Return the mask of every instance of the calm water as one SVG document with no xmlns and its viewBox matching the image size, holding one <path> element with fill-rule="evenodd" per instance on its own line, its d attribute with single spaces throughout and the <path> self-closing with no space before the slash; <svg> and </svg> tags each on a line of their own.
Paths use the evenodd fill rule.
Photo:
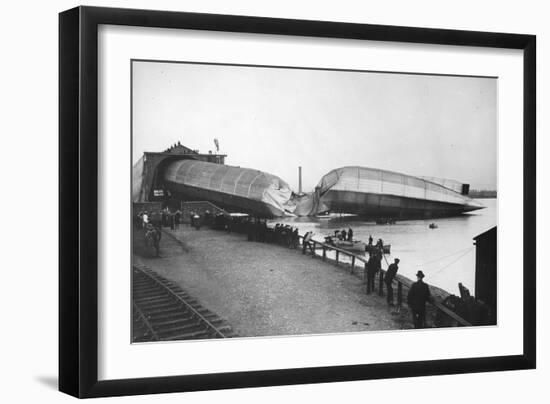
<svg viewBox="0 0 550 404">
<path fill-rule="evenodd" d="M 391 255 L 385 255 L 390 264 L 395 257 L 400 258 L 399 273 L 412 279 L 419 268 L 426 274 L 425 281 L 458 295 L 458 283 L 462 282 L 473 294 L 475 273 L 475 248 L 472 238 L 495 226 L 497 222 L 497 199 L 478 199 L 487 208 L 457 217 L 441 219 L 402 221 L 392 225 L 378 225 L 373 222 L 361 221 L 354 217 L 342 217 L 334 216 L 329 219 L 299 218 L 292 218 L 273 220 L 270 224 L 285 223 L 299 228 L 301 235 L 310 230 L 315 233 L 314 239 L 324 242 L 324 236 L 333 234 L 335 229 L 353 229 L 355 238 L 366 242 L 371 234 L 375 241 L 381 237 L 385 244 L 391 244 Z M 438 225 L 438 229 L 431 229 L 427 226 L 433 222 Z M 388 266 L 383 260 L 383 269 Z"/>
</svg>

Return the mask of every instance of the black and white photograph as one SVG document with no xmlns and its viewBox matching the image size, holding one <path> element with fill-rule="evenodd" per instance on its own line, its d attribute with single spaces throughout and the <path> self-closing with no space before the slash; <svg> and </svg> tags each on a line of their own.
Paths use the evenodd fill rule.
<svg viewBox="0 0 550 404">
<path fill-rule="evenodd" d="M 338 1 L 111 0 L 40 2 L 6 2 L 2 27 L 3 176 L 2 378 L 1 403 L 69 404 L 78 399 L 107 399 L 114 404 L 225 404 L 338 403 L 345 401 L 464 404 L 521 402 L 528 396 L 543 403 L 550 374 L 550 329 L 546 246 L 550 241 L 549 178 L 550 110 L 550 25 L 543 1 L 508 2 L 464 0 L 456 4 L 431 0 L 378 2 Z"/>
<path fill-rule="evenodd" d="M 497 262 L 498 160 L 498 77 L 245 65 L 135 59 L 131 61 L 131 166 L 132 271 L 132 343 L 230 338 L 273 337 L 351 333 L 394 332 L 421 329 L 425 332 L 441 332 L 450 327 L 498 326 Z"/>
</svg>

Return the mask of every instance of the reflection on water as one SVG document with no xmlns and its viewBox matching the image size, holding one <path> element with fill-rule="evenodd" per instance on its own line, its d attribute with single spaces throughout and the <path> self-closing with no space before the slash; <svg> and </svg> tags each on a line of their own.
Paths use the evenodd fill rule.
<svg viewBox="0 0 550 404">
<path fill-rule="evenodd" d="M 422 269 L 426 276 L 425 281 L 440 287 L 454 294 L 458 294 L 458 283 L 462 282 L 473 294 L 475 274 L 475 248 L 472 238 L 497 225 L 497 199 L 478 199 L 487 208 L 457 217 L 441 219 L 400 221 L 392 225 L 378 225 L 373 222 L 367 222 L 354 217 L 343 217 L 333 216 L 329 219 L 309 218 L 288 218 L 274 220 L 270 223 L 286 223 L 299 229 L 301 235 L 310 230 L 315 233 L 314 239 L 324 242 L 324 236 L 333 234 L 335 229 L 354 229 L 354 239 L 367 241 L 370 234 L 375 240 L 382 238 L 385 244 L 391 244 L 391 255 L 385 256 L 390 263 L 395 257 L 400 258 L 399 273 L 413 279 L 417 270 Z M 438 229 L 430 229 L 428 225 L 433 222 L 437 224 Z"/>
</svg>

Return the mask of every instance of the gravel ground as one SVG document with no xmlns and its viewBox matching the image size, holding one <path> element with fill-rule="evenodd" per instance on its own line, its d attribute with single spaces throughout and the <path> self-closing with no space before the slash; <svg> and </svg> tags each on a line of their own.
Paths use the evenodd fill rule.
<svg viewBox="0 0 550 404">
<path fill-rule="evenodd" d="M 311 334 L 412 328 L 407 309 L 399 314 L 393 313 L 383 298 L 375 294 L 365 295 L 363 281 L 345 269 L 301 254 L 300 250 L 292 250 L 274 245 L 247 241 L 244 235 L 227 233 L 204 228 L 198 231 L 185 226 L 180 230 L 166 232 L 161 241 L 161 258 L 154 258 L 144 249 L 138 239 L 134 241 L 134 259 L 179 284 L 206 307 L 228 321 L 240 337 Z"/>
</svg>

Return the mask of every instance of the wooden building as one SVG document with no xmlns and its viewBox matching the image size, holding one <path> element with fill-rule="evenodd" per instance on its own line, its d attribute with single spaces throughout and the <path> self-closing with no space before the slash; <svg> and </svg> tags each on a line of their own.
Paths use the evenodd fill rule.
<svg viewBox="0 0 550 404">
<path fill-rule="evenodd" d="M 193 150 L 185 146 L 179 142 L 161 152 L 145 152 L 140 160 L 134 164 L 132 172 L 132 196 L 133 202 L 147 202 L 164 200 L 166 195 L 163 186 L 162 178 L 161 174 L 166 166 L 175 161 L 184 160 L 194 160 L 224 165 L 226 155 L 211 152 L 205 153 L 201 153 L 197 150 Z"/>
<path fill-rule="evenodd" d="M 475 298 L 482 301 L 490 307 L 490 315 L 489 324 L 496 324 L 497 314 L 497 228 L 496 226 L 487 231 L 474 237 L 476 248 L 476 261 L 475 284 Z"/>
</svg>

